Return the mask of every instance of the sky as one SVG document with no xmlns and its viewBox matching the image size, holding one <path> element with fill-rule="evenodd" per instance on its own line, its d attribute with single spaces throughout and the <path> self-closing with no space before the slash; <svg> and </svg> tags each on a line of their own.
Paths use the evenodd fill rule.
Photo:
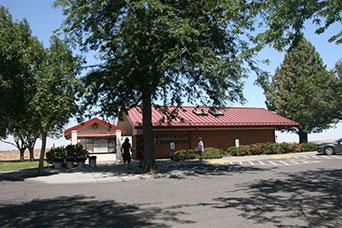
<svg viewBox="0 0 342 228">
<path fill-rule="evenodd" d="M 0 0 L 0 5 L 5 6 L 10 12 L 15 20 L 21 20 L 25 18 L 29 23 L 31 27 L 33 35 L 37 36 L 43 43 L 45 47 L 49 47 L 49 39 L 55 30 L 59 28 L 64 18 L 61 9 L 52 7 L 53 0 Z M 341 29 L 341 24 L 333 26 L 324 33 L 320 35 L 314 33 L 315 26 L 309 22 L 306 23 L 304 33 L 306 38 L 316 47 L 328 69 L 332 69 L 337 61 L 342 58 L 342 45 L 338 45 L 328 42 L 329 37 Z M 247 101 L 243 106 L 249 107 L 262 107 L 266 108 L 264 95 L 262 89 L 254 84 L 256 77 L 252 72 L 245 82 L 244 94 Z M 264 48 L 259 54 L 259 59 L 270 59 L 270 65 L 263 65 L 262 68 L 273 74 L 275 70 L 282 62 L 285 53 L 277 51 L 271 48 Z M 334 128 L 326 130 L 324 132 L 316 134 L 309 134 L 309 140 L 329 140 L 338 138 L 342 138 L 342 122 Z M 297 142 L 299 137 L 295 134 L 276 132 L 278 142 Z M 68 144 L 69 142 L 63 138 L 55 139 L 48 138 L 48 147 Z M 87 64 L 91 65 L 97 62 L 97 60 L 93 53 L 86 55 Z M 0 150 L 8 150 L 15 149 L 13 146 L 0 142 Z M 70 127 L 76 124 L 76 120 L 72 119 L 64 128 Z M 36 147 L 40 147 L 40 142 L 37 142 Z M 232 104 L 235 106 L 242 106 L 241 104 Z M 8 140 L 11 141 L 10 137 Z"/>
</svg>

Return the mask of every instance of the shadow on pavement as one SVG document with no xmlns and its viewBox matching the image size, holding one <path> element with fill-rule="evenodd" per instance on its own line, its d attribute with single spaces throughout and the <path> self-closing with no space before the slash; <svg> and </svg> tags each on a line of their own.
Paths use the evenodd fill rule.
<svg viewBox="0 0 342 228">
<path fill-rule="evenodd" d="M 342 227 L 342 169 L 328 170 L 324 170 L 307 171 L 294 174 L 285 174 L 287 179 L 278 179 L 262 180 L 255 183 L 242 186 L 237 191 L 231 192 L 232 196 L 216 198 L 217 204 L 211 207 L 222 209 L 233 208 L 240 210 L 240 215 L 247 219 L 253 220 L 258 224 L 270 223 L 274 226 L 279 227 Z M 240 193 L 247 193 L 242 197 L 237 197 L 237 192 L 241 195 Z M 297 224 L 300 220 L 302 224 Z"/>
<path fill-rule="evenodd" d="M 33 227 L 153 227 L 170 227 L 166 222 L 171 222 L 175 224 L 184 224 L 195 223 L 192 221 L 179 219 L 178 216 L 186 213 L 161 209 L 156 207 L 142 208 L 143 205 L 134 205 L 119 203 L 112 201 L 99 201 L 94 199 L 94 197 L 75 196 L 71 197 L 60 197 L 52 199 L 39 199 L 24 203 L 5 205 L 0 205 L 0 227 L 24 227 L 28 228 Z"/>
<path fill-rule="evenodd" d="M 177 162 L 170 160 L 157 160 L 158 174 L 155 176 L 161 175 L 174 174 L 179 171 L 180 173 L 184 173 L 183 177 L 187 175 L 191 176 L 202 175 L 229 175 L 235 173 L 241 173 L 249 171 L 269 171 L 275 168 L 262 168 L 250 166 L 229 165 L 213 164 L 209 164 L 204 162 L 193 160 L 195 161 L 187 161 Z M 133 162 L 129 168 L 124 164 L 107 165 L 103 164 L 94 169 L 87 169 L 80 172 L 88 172 L 99 173 L 103 173 L 104 177 L 117 176 L 124 176 L 130 174 L 142 174 L 142 171 L 139 167 L 137 162 Z M 66 172 L 75 172 L 71 170 Z M 74 170 L 78 172 L 81 170 Z"/>
<path fill-rule="evenodd" d="M 214 175 L 230 175 L 236 173 L 242 173 L 250 171 L 267 171 L 275 169 L 275 167 L 262 168 L 253 166 L 247 166 L 233 165 L 211 164 L 197 160 L 176 162 L 171 160 L 158 160 L 157 163 L 159 169 L 158 173 L 153 175 L 157 178 L 163 177 L 180 178 L 187 176 Z M 85 174 L 90 173 L 96 173 L 101 175 L 101 178 L 109 178 L 114 176 L 121 177 L 132 175 L 142 174 L 142 170 L 136 161 L 132 161 L 129 169 L 126 164 L 111 164 L 113 163 L 105 164 L 100 164 L 95 168 L 89 168 L 88 166 L 84 168 L 77 168 L 57 170 L 49 168 L 44 168 L 43 173 L 38 175 L 38 169 L 29 169 L 18 171 L 0 173 L 0 181 L 23 181 L 27 178 L 52 175 L 60 173 L 81 173 Z"/>
<path fill-rule="evenodd" d="M 15 171 L 6 172 L 0 173 L 0 182 L 3 181 L 23 181 L 27 178 L 29 178 L 41 176 L 48 176 L 56 174 L 60 173 L 59 172 L 58 170 L 54 170 L 46 168 L 45 167 L 41 173 L 38 173 L 38 169 L 36 168 L 32 169 L 27 169 Z"/>
</svg>

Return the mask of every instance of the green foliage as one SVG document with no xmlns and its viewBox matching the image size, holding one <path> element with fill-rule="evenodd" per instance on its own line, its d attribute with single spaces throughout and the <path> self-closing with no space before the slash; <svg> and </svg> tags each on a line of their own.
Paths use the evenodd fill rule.
<svg viewBox="0 0 342 228">
<path fill-rule="evenodd" d="M 302 133 L 320 132 L 325 129 L 329 128 L 336 123 L 336 112 L 341 109 L 335 103 L 336 98 L 334 89 L 337 85 L 336 77 L 325 69 L 323 62 L 316 50 L 308 41 L 302 38 L 289 49 L 281 66 L 276 70 L 275 74 L 272 78 L 272 81 L 265 84 L 264 89 L 267 101 L 267 105 L 270 110 L 275 111 L 279 114 L 293 120 L 299 122 L 300 126 L 299 133 L 304 132 Z"/>
<path fill-rule="evenodd" d="M 302 152 L 315 151 L 316 149 L 316 144 L 312 143 L 295 144 L 293 143 L 263 143 L 261 144 L 242 145 L 238 148 L 234 146 L 228 148 L 227 151 L 230 155 L 235 156 L 257 155 L 266 154 L 281 154 L 298 152 Z"/>
<path fill-rule="evenodd" d="M 66 156 L 68 157 L 72 157 L 72 158 L 76 156 L 76 147 L 74 145 L 70 144 L 65 147 Z"/>
<path fill-rule="evenodd" d="M 200 156 L 197 151 L 196 151 L 192 149 L 189 149 L 185 150 L 180 150 L 175 152 L 172 156 L 172 160 L 176 161 L 180 161 L 194 159 L 199 159 L 200 157 Z M 204 157 L 206 159 L 213 159 L 222 158 L 224 154 L 224 152 L 223 150 L 218 148 L 208 147 L 209 148 L 205 148 Z"/>
<path fill-rule="evenodd" d="M 70 144 L 65 147 L 61 147 L 51 148 L 46 154 L 46 160 L 48 163 L 52 163 L 54 161 L 64 161 L 64 159 L 71 159 L 72 161 L 76 161 L 83 160 L 87 158 L 88 153 L 87 149 L 83 148 L 82 145 L 74 145 Z"/>
<path fill-rule="evenodd" d="M 192 149 L 188 149 L 186 150 L 180 150 L 175 152 L 172 156 L 172 160 L 177 161 L 189 160 L 194 159 L 198 159 L 200 158 L 199 153 Z"/>
<path fill-rule="evenodd" d="M 259 73 L 253 58 L 256 49 L 251 42 L 254 22 L 242 1 L 232 1 L 230 5 L 224 3 L 220 1 L 213 3 L 209 1 L 190 1 L 186 0 L 174 1 L 146 0 L 125 1 L 99 0 L 88 1 L 78 0 L 57 0 L 54 5 L 62 7 L 63 11 L 66 16 L 63 26 L 66 37 L 70 42 L 86 51 L 90 49 L 98 52 L 102 64 L 93 70 L 83 79 L 87 86 L 83 98 L 83 109 L 95 106 L 99 107 L 94 112 L 98 114 L 111 115 L 116 115 L 132 107 L 141 106 L 144 116 L 144 141 L 147 166 L 153 163 L 153 144 L 150 107 L 158 101 L 162 101 L 164 106 L 169 105 L 178 106 L 185 102 L 218 106 L 222 106 L 228 102 L 243 101 L 243 85 L 242 78 L 246 76 L 247 70 L 251 69 Z"/>
<path fill-rule="evenodd" d="M 224 154 L 224 150 L 222 149 L 211 147 L 207 147 L 206 149 L 205 147 L 204 158 L 207 159 L 213 159 L 222 158 Z"/>
<path fill-rule="evenodd" d="M 41 63 L 44 61 L 45 53 L 43 46 L 31 33 L 30 27 L 26 20 L 14 22 L 9 12 L 4 7 L 0 6 L 0 96 L 0 137 L 6 138 L 7 134 L 11 134 L 15 139 L 18 149 L 20 149 L 18 145 L 23 145 L 22 148 L 33 148 L 36 140 L 39 135 L 39 130 L 36 117 L 32 111 L 30 103 L 36 91 L 37 81 L 37 76 Z"/>
<path fill-rule="evenodd" d="M 40 131 L 52 133 L 58 133 L 64 126 L 68 122 L 70 117 L 77 112 L 76 95 L 81 90 L 81 84 L 77 77 L 80 70 L 80 60 L 78 57 L 74 57 L 71 51 L 65 43 L 56 37 L 55 36 L 51 38 L 50 48 L 47 51 L 46 59 L 40 70 L 37 90 L 31 102 L 32 107 L 39 120 Z"/>
<path fill-rule="evenodd" d="M 299 152 L 314 151 L 317 149 L 317 145 L 313 143 L 305 143 L 301 144 L 294 144 L 294 152 Z"/>
<path fill-rule="evenodd" d="M 16 162 L 5 162 L 1 161 L 0 164 L 0 172 L 9 171 L 16 171 L 28 169 L 33 169 L 37 167 L 37 163 L 36 161 L 32 161 Z M 45 166 L 47 166 L 46 162 L 44 165 Z"/>
<path fill-rule="evenodd" d="M 252 28 L 253 21 L 242 2 L 234 2 L 229 6 L 219 2 L 212 4 L 206 1 L 170 1 L 138 0 L 133 2 L 100 0 L 88 2 L 77 0 L 57 0 L 54 5 L 62 7 L 67 17 L 64 23 L 63 28 L 69 41 L 80 46 L 85 50 L 92 49 L 100 52 L 100 57 L 103 63 L 85 78 L 88 88 L 85 97 L 88 105 L 99 104 L 101 114 L 118 114 L 121 109 L 141 104 L 142 95 L 145 91 L 155 100 L 159 99 L 167 103 L 178 104 L 184 101 L 210 103 L 221 105 L 226 102 L 243 100 L 241 79 L 246 73 L 245 65 L 256 68 L 252 58 L 254 51 L 247 40 Z"/>
<path fill-rule="evenodd" d="M 78 144 L 75 146 L 76 150 L 75 156 L 78 157 L 82 157 L 87 158 L 88 152 L 89 151 L 85 148 L 82 148 L 84 147 L 80 144 Z"/>
<path fill-rule="evenodd" d="M 317 25 L 316 33 L 321 34 L 333 24 L 340 24 L 342 20 L 342 5 L 340 0 L 331 0 L 327 1 L 313 0 L 266 0 L 262 1 L 252 1 L 249 7 L 256 15 L 260 15 L 263 20 L 263 25 L 266 29 L 256 37 L 266 43 L 271 43 L 275 48 L 280 49 L 287 45 L 289 45 L 301 36 L 301 33 L 304 29 L 305 22 L 310 21 L 316 25 Z M 342 43 L 342 29 L 330 37 L 329 42 L 335 42 L 338 44 Z"/>
<path fill-rule="evenodd" d="M 49 163 L 61 161 L 64 161 L 66 155 L 66 151 L 64 147 L 54 147 L 56 148 L 51 148 L 46 154 L 46 161 Z"/>
<path fill-rule="evenodd" d="M 336 63 L 334 71 L 332 71 L 332 74 L 334 74 L 336 78 L 337 82 L 334 84 L 332 89 L 335 91 L 335 99 L 332 101 L 335 102 L 334 106 L 338 107 L 342 107 L 342 60 L 340 60 Z M 342 108 L 340 108 L 336 110 L 336 117 L 337 119 L 342 120 Z"/>
<path fill-rule="evenodd" d="M 240 147 L 242 146 L 238 147 L 232 146 L 233 147 L 229 147 L 227 150 L 227 153 L 233 156 L 242 156 L 246 155 L 245 152 L 245 150 Z"/>
</svg>

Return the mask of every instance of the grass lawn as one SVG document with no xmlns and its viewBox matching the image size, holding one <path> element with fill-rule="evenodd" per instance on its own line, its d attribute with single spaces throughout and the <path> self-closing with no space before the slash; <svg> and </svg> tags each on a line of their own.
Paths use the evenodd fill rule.
<svg viewBox="0 0 342 228">
<path fill-rule="evenodd" d="M 16 161 L 12 162 L 0 162 L 0 171 L 14 171 L 26 169 L 37 168 L 38 166 L 38 161 L 25 161 L 21 162 Z M 47 166 L 47 163 L 45 162 L 44 166 Z"/>
</svg>

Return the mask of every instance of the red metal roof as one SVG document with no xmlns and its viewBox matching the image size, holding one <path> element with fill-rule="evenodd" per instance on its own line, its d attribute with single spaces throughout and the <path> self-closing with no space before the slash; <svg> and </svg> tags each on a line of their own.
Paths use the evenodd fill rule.
<svg viewBox="0 0 342 228">
<path fill-rule="evenodd" d="M 263 108 L 232 107 L 227 107 L 219 110 L 224 115 L 214 115 L 210 113 L 208 107 L 197 107 L 197 110 L 203 110 L 209 114 L 205 115 L 199 115 L 194 113 L 193 111 L 196 107 L 190 106 L 182 106 L 179 110 L 178 117 L 170 123 L 160 121 L 166 116 L 153 108 L 152 111 L 152 119 L 153 127 L 165 127 L 169 126 L 178 127 L 277 127 L 281 128 L 298 127 L 298 123 Z M 135 128 L 142 128 L 142 113 L 140 108 L 133 108 L 128 111 L 128 116 Z M 173 107 L 168 107 L 169 112 L 175 108 Z"/>
<path fill-rule="evenodd" d="M 96 117 L 89 120 L 74 126 L 65 130 L 64 133 L 65 138 L 70 138 L 70 135 L 73 130 L 78 130 L 83 127 L 90 126 L 95 123 L 96 123 L 102 126 L 107 127 L 111 130 L 115 132 L 115 130 L 121 130 L 122 133 L 126 132 L 125 131 L 124 129 L 118 126 L 114 125 L 111 124 Z"/>
</svg>

